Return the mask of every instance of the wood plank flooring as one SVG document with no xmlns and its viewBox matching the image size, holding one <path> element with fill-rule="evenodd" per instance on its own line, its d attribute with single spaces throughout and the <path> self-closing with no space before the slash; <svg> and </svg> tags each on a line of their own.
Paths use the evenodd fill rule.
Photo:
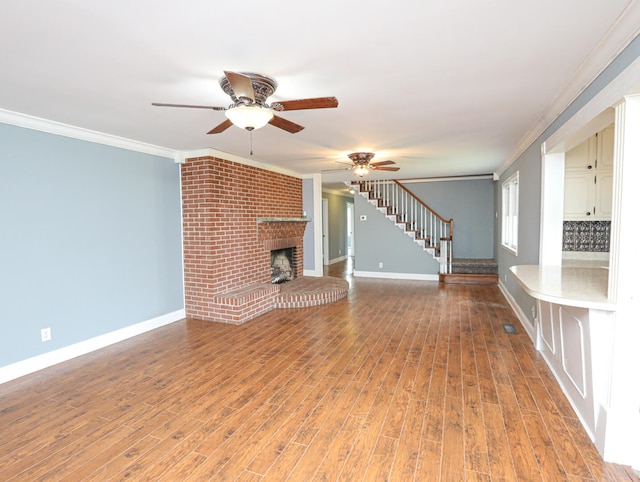
<svg viewBox="0 0 640 482">
<path fill-rule="evenodd" d="M 185 320 L 0 386 L 0 481 L 84 480 L 189 481 L 212 480 L 265 481 L 391 480 L 396 481 L 639 481 L 629 468 L 603 463 L 553 378 L 496 286 L 444 285 L 428 282 L 347 278 L 351 284 L 349 297 L 331 305 L 300 309 L 275 310 L 241 326 Z M 517 335 L 504 334 L 501 324 L 510 322 L 520 329 Z M 337 276 L 345 266 L 331 266 Z"/>
</svg>

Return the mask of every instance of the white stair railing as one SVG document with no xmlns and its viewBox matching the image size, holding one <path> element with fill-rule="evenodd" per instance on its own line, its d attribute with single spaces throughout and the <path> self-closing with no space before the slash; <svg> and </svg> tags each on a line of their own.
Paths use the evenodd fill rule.
<svg viewBox="0 0 640 482">
<path fill-rule="evenodd" d="M 434 256 L 440 263 L 440 273 L 444 274 L 451 273 L 452 253 L 453 219 L 446 220 L 418 198 L 408 189 L 398 181 L 367 180 L 350 183 L 356 188 L 381 210 L 386 216 L 426 249 L 430 250 Z"/>
</svg>

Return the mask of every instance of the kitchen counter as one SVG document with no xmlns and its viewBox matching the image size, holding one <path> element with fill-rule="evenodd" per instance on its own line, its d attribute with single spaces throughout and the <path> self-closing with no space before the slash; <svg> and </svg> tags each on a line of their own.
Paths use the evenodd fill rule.
<svg viewBox="0 0 640 482">
<path fill-rule="evenodd" d="M 608 268 L 602 264 L 579 263 L 566 263 L 560 266 L 520 265 L 511 267 L 510 271 L 527 294 L 537 299 L 547 302 L 576 307 L 611 311 L 615 311 L 616 305 L 607 297 L 608 287 Z"/>
</svg>

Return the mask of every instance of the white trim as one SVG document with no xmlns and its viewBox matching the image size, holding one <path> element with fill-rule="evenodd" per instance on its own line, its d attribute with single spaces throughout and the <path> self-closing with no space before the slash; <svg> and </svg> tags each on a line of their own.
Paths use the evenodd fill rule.
<svg viewBox="0 0 640 482">
<path fill-rule="evenodd" d="M 0 384 L 35 372 L 119 342 L 180 320 L 185 318 L 185 310 L 181 309 L 176 311 L 102 335 L 71 345 L 21 361 L 0 368 Z"/>
<path fill-rule="evenodd" d="M 182 173 L 182 166 L 178 166 L 178 171 L 180 193 L 180 197 L 179 201 L 180 205 L 180 214 L 181 222 L 180 226 L 181 234 L 181 256 L 182 278 L 181 277 L 182 286 L 183 306 L 186 307 L 187 306 L 186 297 L 186 291 L 185 274 L 186 270 L 185 265 L 185 250 L 184 221 L 183 196 Z"/>
<path fill-rule="evenodd" d="M 313 216 L 314 240 L 314 260 L 315 272 L 314 276 L 320 277 L 323 276 L 323 219 L 322 214 L 323 210 L 322 199 L 322 178 L 321 174 L 312 174 L 313 184 Z"/>
<path fill-rule="evenodd" d="M 354 277 L 371 278 L 391 279 L 404 280 L 433 281 L 439 281 L 439 274 L 425 274 L 403 273 L 377 272 L 358 271 L 354 270 L 353 275 Z"/>
<path fill-rule="evenodd" d="M 329 265 L 329 223 L 328 218 L 329 206 L 329 202 L 327 198 L 322 198 L 321 203 L 322 201 L 321 215 L 322 213 L 322 248 L 321 246 L 322 254 L 322 265 L 324 266 Z"/>
<path fill-rule="evenodd" d="M 175 159 L 178 151 L 129 139 L 74 126 L 29 115 L 19 113 L 3 109 L 0 109 L 0 123 L 8 124 L 29 129 L 86 141 L 153 155 L 166 158 L 171 158 Z"/>
<path fill-rule="evenodd" d="M 336 264 L 337 263 L 343 261 L 347 259 L 347 256 L 345 255 L 343 256 L 342 256 L 335 258 L 329 260 L 328 265 Z"/>
<path fill-rule="evenodd" d="M 622 101 L 623 96 L 633 92 L 633 89 L 638 88 L 638 80 L 640 77 L 640 56 L 604 88 L 590 101 L 568 120 L 549 137 L 545 141 L 546 153 L 559 152 L 565 152 L 565 147 L 564 142 L 583 127 L 591 122 L 600 115 L 607 109 Z"/>
<path fill-rule="evenodd" d="M 184 159 L 206 157 L 210 157 L 222 159 L 242 164 L 260 168 L 264 170 L 270 171 L 302 179 L 304 176 L 298 173 L 272 165 L 226 152 L 211 148 L 200 149 L 182 152 Z"/>
<path fill-rule="evenodd" d="M 517 257 L 518 252 L 519 230 L 519 206 L 520 202 L 519 193 L 519 171 L 515 171 L 511 176 L 502 183 L 502 190 L 501 197 L 502 201 L 501 212 L 501 243 L 502 247 Z M 515 190 L 515 196 L 511 194 Z"/>
<path fill-rule="evenodd" d="M 511 307 L 519 320 L 521 325 L 525 330 L 534 344 L 536 344 L 535 337 L 535 329 L 532 325 L 519 305 L 513 296 L 509 292 L 506 287 L 500 279 L 498 282 L 498 286 L 503 295 L 508 303 Z"/>
<path fill-rule="evenodd" d="M 530 130 L 523 137 L 505 161 L 496 172 L 500 175 L 528 149 L 543 133 L 566 109 L 584 91 L 629 44 L 640 32 L 640 2 L 632 0 L 606 34 L 578 69 L 572 80 L 553 101 L 546 112 Z M 608 102 L 608 106 L 612 106 L 615 102 Z M 590 115 L 589 120 L 593 119 L 596 115 Z M 597 114 L 605 109 L 601 109 Z"/>
<path fill-rule="evenodd" d="M 438 177 L 428 178 L 401 179 L 396 180 L 404 184 L 419 183 L 431 182 L 454 181 L 481 180 L 496 180 L 494 173 L 490 174 L 479 175 L 457 176 Z"/>
<path fill-rule="evenodd" d="M 541 196 L 539 265 L 562 265 L 562 259 L 564 182 L 564 153 L 552 154 L 543 153 L 541 165 L 541 182 L 540 186 Z"/>
</svg>

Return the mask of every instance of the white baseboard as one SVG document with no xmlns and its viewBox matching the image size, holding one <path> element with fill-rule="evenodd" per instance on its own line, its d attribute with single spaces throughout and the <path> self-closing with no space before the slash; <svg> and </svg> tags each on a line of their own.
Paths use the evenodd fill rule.
<svg viewBox="0 0 640 482">
<path fill-rule="evenodd" d="M 347 259 L 347 256 L 341 256 L 341 257 L 330 259 L 328 264 L 330 265 L 333 264 L 343 261 Z"/>
<path fill-rule="evenodd" d="M 102 335 L 65 347 L 5 366 L 0 368 L 0 384 L 29 374 L 105 347 L 185 318 L 185 310 L 182 309 Z"/>
<path fill-rule="evenodd" d="M 499 288 L 518 318 L 521 324 L 531 339 L 535 347 L 536 340 L 534 328 L 531 324 L 523 311 L 516 301 L 506 288 L 500 279 L 498 283 Z"/>
<path fill-rule="evenodd" d="M 423 274 L 401 273 L 379 272 L 374 272 L 360 271 L 354 270 L 353 275 L 354 277 L 373 278 L 391 279 L 412 280 L 439 281 L 439 274 Z"/>
<path fill-rule="evenodd" d="M 322 277 L 323 275 L 323 270 L 321 267 L 320 269 L 310 270 L 307 269 L 303 270 L 303 276 L 316 277 Z"/>
</svg>

